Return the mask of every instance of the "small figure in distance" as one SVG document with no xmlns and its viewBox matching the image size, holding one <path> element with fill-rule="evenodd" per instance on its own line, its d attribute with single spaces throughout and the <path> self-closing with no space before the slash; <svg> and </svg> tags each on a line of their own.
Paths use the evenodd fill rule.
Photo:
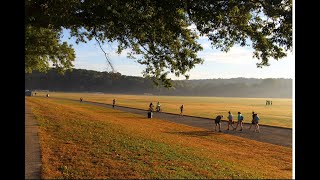
<svg viewBox="0 0 320 180">
<path fill-rule="evenodd" d="M 241 130 L 240 128 L 240 131 L 244 130 L 243 129 L 243 119 L 244 119 L 242 114 L 240 113 L 242 112 L 238 112 L 238 121 L 235 129 L 234 129 L 235 131 L 240 123 Z"/>
<path fill-rule="evenodd" d="M 149 104 L 149 111 L 152 112 L 153 112 L 153 108 L 154 106 L 152 102 Z"/>
<path fill-rule="evenodd" d="M 37 93 L 35 91 L 34 95 L 36 96 Z"/>
<path fill-rule="evenodd" d="M 254 117 L 255 123 L 255 131 L 253 132 L 260 132 L 259 125 L 259 121 L 260 119 L 257 113 L 256 113 Z"/>
<path fill-rule="evenodd" d="M 81 98 L 80 96 L 80 102 L 84 101 L 83 100 L 82 96 Z"/>
<path fill-rule="evenodd" d="M 49 97 L 49 94 L 46 94 L 46 97 Z"/>
<path fill-rule="evenodd" d="M 229 110 L 228 115 L 229 113 L 228 118 L 228 129 L 226 130 L 230 130 L 229 129 L 230 124 L 234 130 L 235 129 L 233 125 L 234 121 L 233 123 L 233 116 Z"/>
<path fill-rule="evenodd" d="M 115 106 L 115 101 L 117 100 L 113 99 L 112 107 L 114 108 Z"/>
<path fill-rule="evenodd" d="M 252 113 L 252 121 L 250 125 L 249 129 L 249 131 L 254 123 L 255 125 L 255 119 L 254 121 L 255 115 L 254 110 Z"/>
<path fill-rule="evenodd" d="M 161 111 L 160 106 L 161 106 L 159 101 L 158 103 L 157 101 L 157 104 L 156 111 L 159 112 Z"/>
<path fill-rule="evenodd" d="M 183 116 L 183 111 L 184 107 L 183 103 L 180 107 L 180 115 Z"/>
<path fill-rule="evenodd" d="M 215 119 L 215 132 L 216 130 L 217 124 L 219 127 L 219 132 L 221 132 L 221 120 L 223 117 L 223 115 L 218 115 Z"/>
</svg>

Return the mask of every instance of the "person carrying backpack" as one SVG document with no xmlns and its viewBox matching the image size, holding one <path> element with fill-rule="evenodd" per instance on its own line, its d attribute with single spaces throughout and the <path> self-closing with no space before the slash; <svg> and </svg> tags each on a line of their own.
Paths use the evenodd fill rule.
<svg viewBox="0 0 320 180">
<path fill-rule="evenodd" d="M 244 118 L 242 114 L 240 113 L 242 112 L 238 112 L 238 121 L 236 126 L 237 127 L 233 129 L 236 130 L 239 124 L 240 124 L 241 129 L 239 130 L 242 131 L 243 129 L 243 120 Z"/>
<path fill-rule="evenodd" d="M 253 132 L 260 132 L 259 126 L 259 122 L 260 118 L 257 113 L 256 115 L 255 113 L 254 121 L 255 119 L 255 131 Z"/>
</svg>

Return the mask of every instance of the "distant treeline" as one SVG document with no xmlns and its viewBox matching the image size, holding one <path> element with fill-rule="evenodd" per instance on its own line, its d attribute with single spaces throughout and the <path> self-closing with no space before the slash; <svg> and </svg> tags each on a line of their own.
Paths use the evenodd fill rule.
<svg viewBox="0 0 320 180">
<path fill-rule="evenodd" d="M 244 78 L 218 79 L 192 80 L 174 80 L 174 88 L 169 89 L 156 87 L 153 83 L 152 80 L 140 77 L 127 76 L 116 73 L 100 72 L 91 70 L 75 69 L 72 72 L 68 71 L 63 75 L 57 73 L 56 69 L 52 69 L 46 73 L 33 72 L 32 74 L 25 74 L 25 89 L 35 90 L 39 89 L 53 91 L 76 92 L 95 92 L 112 93 L 135 94 L 140 94 L 169 95 L 198 96 L 243 97 L 288 98 L 292 98 L 292 79 L 276 78 L 278 79 L 270 78 L 266 79 Z"/>
</svg>

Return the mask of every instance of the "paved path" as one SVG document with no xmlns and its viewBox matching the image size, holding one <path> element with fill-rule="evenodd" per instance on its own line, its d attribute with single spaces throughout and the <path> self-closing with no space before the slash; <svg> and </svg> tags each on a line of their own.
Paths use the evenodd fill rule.
<svg viewBox="0 0 320 180">
<path fill-rule="evenodd" d="M 222 128 L 222 133 L 224 133 L 259 141 L 288 147 L 292 147 L 292 128 L 287 128 L 277 127 L 265 125 L 260 125 L 260 133 L 254 132 L 254 127 L 253 125 L 250 132 L 248 129 L 250 125 L 249 123 L 244 123 L 243 127 L 244 127 L 243 131 L 238 131 L 240 128 L 236 131 L 231 130 L 227 132 L 227 121 L 223 120 L 221 124 Z M 214 119 L 196 117 L 190 116 L 180 116 L 176 114 L 168 113 L 160 112 L 162 113 L 153 112 L 153 118 L 157 118 L 167 120 L 173 122 L 187 125 L 197 127 L 208 129 L 208 131 L 182 132 L 181 135 L 185 135 L 204 136 L 210 134 L 214 129 Z M 132 113 L 136 114 L 140 114 L 147 117 L 147 110 L 145 110 L 120 106 L 116 106 L 115 109 Z M 113 108 L 111 104 L 98 103 L 98 102 L 83 101 L 82 103 L 84 103 L 101 106 L 109 108 Z M 229 128 L 232 129 L 232 127 Z"/>
<path fill-rule="evenodd" d="M 25 104 L 25 179 L 40 179 L 41 177 L 41 164 L 40 147 L 38 133 L 38 125 L 31 111 L 31 107 L 27 107 Z"/>
</svg>

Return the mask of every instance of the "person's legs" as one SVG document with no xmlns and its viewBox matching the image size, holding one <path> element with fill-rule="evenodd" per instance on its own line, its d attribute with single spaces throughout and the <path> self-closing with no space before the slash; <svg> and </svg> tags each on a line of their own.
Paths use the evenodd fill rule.
<svg viewBox="0 0 320 180">
<path fill-rule="evenodd" d="M 236 127 L 236 128 L 233 129 L 236 130 L 239 124 L 239 122 L 238 120 Z"/>
<path fill-rule="evenodd" d="M 254 124 L 253 121 L 253 119 L 250 125 L 249 129 L 250 131 L 253 124 Z"/>
<path fill-rule="evenodd" d="M 258 122 L 255 121 L 255 125 L 254 123 L 255 127 L 254 132 L 256 132 L 258 128 Z"/>
<path fill-rule="evenodd" d="M 256 126 L 256 128 L 255 133 L 256 131 L 260 132 L 259 125 L 257 121 Z"/>
<path fill-rule="evenodd" d="M 243 127 L 243 123 L 244 122 L 240 121 L 240 127 L 241 127 L 240 131 L 242 131 Z"/>
<path fill-rule="evenodd" d="M 219 132 L 221 132 L 221 123 L 220 121 L 218 125 L 219 127 Z"/>
<path fill-rule="evenodd" d="M 234 121 L 231 121 L 230 123 L 232 128 L 235 129 L 233 123 L 234 125 Z"/>
<path fill-rule="evenodd" d="M 230 125 L 234 130 L 233 121 L 229 121 L 228 124 L 228 129 L 226 130 L 229 130 Z"/>
</svg>

